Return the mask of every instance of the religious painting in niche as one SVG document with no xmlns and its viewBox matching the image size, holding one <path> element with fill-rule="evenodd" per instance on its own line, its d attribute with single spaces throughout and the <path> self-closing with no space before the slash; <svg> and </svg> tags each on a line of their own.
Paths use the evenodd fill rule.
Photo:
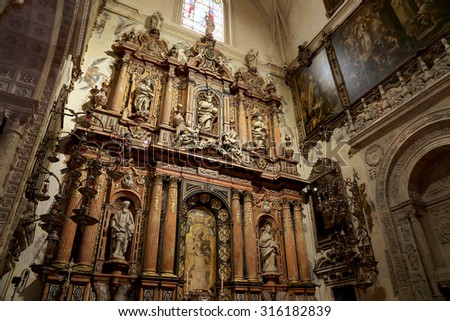
<svg viewBox="0 0 450 321">
<path fill-rule="evenodd" d="M 351 104 L 376 86 L 384 79 L 393 73 L 420 48 L 425 46 L 450 26 L 450 2 L 446 0 L 390 0 L 378 0 L 369 2 L 351 18 L 333 37 L 333 44 L 346 85 Z"/>
<path fill-rule="evenodd" d="M 186 280 L 186 292 L 191 293 L 201 291 L 213 291 L 215 279 L 216 243 L 216 231 L 215 220 L 212 214 L 205 209 L 199 208 L 195 208 L 188 213 L 187 222 L 186 247 L 185 264 L 186 270 L 185 274 Z"/>
<path fill-rule="evenodd" d="M 306 135 L 310 133 L 320 125 L 337 114 L 342 110 L 342 105 L 338 96 L 331 70 L 325 50 L 322 48 L 314 59 L 311 65 L 300 70 L 296 77 L 296 86 L 298 91 L 299 103 Z"/>
<path fill-rule="evenodd" d="M 329 18 L 331 18 L 331 17 L 344 2 L 344 0 L 323 0 L 326 12 L 326 16 Z"/>
<path fill-rule="evenodd" d="M 319 248 L 322 247 L 327 247 L 333 239 L 334 234 L 339 231 L 340 228 L 338 220 L 339 213 L 336 211 L 346 210 L 346 206 L 342 206 L 336 201 L 339 194 L 339 190 L 340 172 L 335 168 L 334 168 L 323 175 L 312 182 L 311 186 L 312 196 L 312 204 L 314 211 L 314 219 L 315 223 L 317 244 Z"/>
<path fill-rule="evenodd" d="M 205 34 L 206 28 L 206 21 L 208 20 L 214 22 L 214 27 L 213 36 L 215 40 L 223 41 L 223 5 L 222 0 L 183 0 L 182 14 L 181 19 L 181 24 L 186 27 L 202 34 Z"/>
</svg>

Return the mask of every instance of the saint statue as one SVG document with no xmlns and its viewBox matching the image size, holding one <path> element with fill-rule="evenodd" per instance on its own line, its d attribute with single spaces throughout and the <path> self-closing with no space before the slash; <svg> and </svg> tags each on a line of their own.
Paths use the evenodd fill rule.
<svg viewBox="0 0 450 321">
<path fill-rule="evenodd" d="M 192 128 L 190 122 L 186 123 L 183 117 L 179 111 L 178 113 L 174 118 L 174 125 L 176 130 L 173 142 L 173 147 L 197 146 L 198 138 L 198 131 Z"/>
<path fill-rule="evenodd" d="M 208 35 L 208 34 L 212 34 L 215 29 L 215 25 L 212 18 L 207 14 L 206 14 L 205 18 L 206 30 L 205 34 Z"/>
<path fill-rule="evenodd" d="M 257 69 L 258 57 L 258 52 L 254 52 L 256 51 L 254 49 L 250 49 L 245 56 L 245 64 L 249 70 L 252 69 L 256 70 Z"/>
<path fill-rule="evenodd" d="M 106 108 L 109 83 L 108 81 L 104 81 L 103 83 L 102 81 L 102 88 L 95 94 L 94 99 L 94 107 L 97 108 Z"/>
<path fill-rule="evenodd" d="M 159 31 L 161 29 L 164 19 L 160 11 L 158 11 L 154 13 L 149 17 L 149 29 L 152 30 L 157 30 Z"/>
<path fill-rule="evenodd" d="M 133 215 L 129 209 L 130 202 L 125 200 L 122 204 L 122 208 L 116 212 L 113 216 L 111 220 L 110 226 L 111 230 L 111 258 L 125 259 L 124 255 L 125 255 L 128 245 L 132 238 L 134 232 L 135 226 Z"/>
<path fill-rule="evenodd" d="M 144 116 L 148 114 L 148 110 L 151 102 L 154 96 L 153 89 L 154 91 L 154 87 L 152 83 L 149 79 L 145 79 L 138 84 L 136 88 L 135 93 L 134 105 L 135 113 L 138 115 Z"/>
<path fill-rule="evenodd" d="M 278 270 L 276 263 L 277 254 L 279 249 L 272 230 L 272 224 L 268 223 L 260 229 L 260 235 L 260 243 L 259 241 L 260 248 L 262 267 L 262 272 L 277 272 Z"/>
<path fill-rule="evenodd" d="M 282 152 L 285 157 L 289 159 L 292 159 L 294 154 L 294 150 L 292 144 L 291 138 L 289 134 L 286 134 L 285 136 L 285 140 L 284 145 L 282 149 Z"/>
<path fill-rule="evenodd" d="M 213 124 L 218 112 L 218 108 L 215 105 L 213 101 L 213 96 L 211 92 L 207 92 L 206 98 L 199 98 L 197 113 L 198 117 L 198 124 L 201 130 L 206 131 L 211 131 L 213 127 Z"/>
<path fill-rule="evenodd" d="M 243 158 L 243 154 L 241 149 L 241 145 L 239 140 L 238 135 L 234 128 L 233 124 L 228 132 L 224 132 L 222 136 L 222 148 L 224 152 L 224 155 L 227 156 L 233 160 L 238 161 L 239 161 Z"/>
<path fill-rule="evenodd" d="M 264 124 L 262 116 L 259 115 L 254 123 L 253 122 L 252 131 L 253 141 L 256 146 L 256 148 L 264 148 L 265 146 L 265 142 L 267 133 L 265 124 Z"/>
</svg>

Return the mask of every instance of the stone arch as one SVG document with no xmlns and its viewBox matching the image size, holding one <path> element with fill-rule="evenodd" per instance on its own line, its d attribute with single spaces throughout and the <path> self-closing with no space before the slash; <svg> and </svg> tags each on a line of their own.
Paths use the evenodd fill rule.
<svg viewBox="0 0 450 321">
<path fill-rule="evenodd" d="M 418 163 L 427 155 L 440 148 L 450 144 L 450 107 L 446 107 L 416 118 L 408 127 L 395 137 L 392 143 L 388 146 L 379 166 L 376 185 L 376 195 L 378 207 L 378 213 L 383 226 L 386 243 L 388 247 L 388 259 L 392 268 L 391 274 L 394 290 L 402 300 L 425 299 L 430 299 L 438 295 L 436 285 L 432 279 L 429 263 L 425 257 L 416 269 L 412 265 L 412 255 L 420 260 L 424 250 L 417 242 L 413 242 L 417 235 L 420 224 L 414 226 L 419 204 L 414 194 L 410 192 L 411 184 L 411 179 Z M 418 281 L 426 278 L 428 285 Z M 429 297 L 418 297 L 419 292 L 424 295 Z"/>
</svg>

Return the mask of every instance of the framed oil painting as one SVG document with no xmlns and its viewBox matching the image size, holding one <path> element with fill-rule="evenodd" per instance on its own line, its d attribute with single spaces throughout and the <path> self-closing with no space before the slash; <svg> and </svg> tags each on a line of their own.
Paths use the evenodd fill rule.
<svg viewBox="0 0 450 321">
<path fill-rule="evenodd" d="M 327 18 L 331 18 L 332 16 L 337 10 L 344 2 L 344 0 L 323 0 L 326 12 L 326 14 Z"/>
<path fill-rule="evenodd" d="M 394 72 L 420 48 L 424 47 L 450 27 L 450 2 L 446 0 L 375 0 L 369 1 L 356 11 L 348 21 L 335 34 L 332 41 L 345 82 L 351 104 L 356 101 Z"/>
<path fill-rule="evenodd" d="M 313 169 L 314 176 L 309 176 L 312 180 L 310 188 L 312 205 L 314 216 L 314 220 L 317 249 L 327 249 L 336 238 L 336 233 L 348 232 L 349 227 L 348 223 L 345 219 L 348 215 L 348 205 L 346 197 L 343 197 L 345 188 L 342 184 L 342 176 L 340 166 L 335 162 L 328 159 L 318 159 Z"/>
<path fill-rule="evenodd" d="M 312 203 L 314 214 L 314 219 L 316 236 L 317 246 L 319 248 L 327 248 L 332 241 L 338 227 L 336 223 L 333 211 L 329 206 L 335 187 L 336 182 L 340 177 L 340 172 L 335 168 L 331 169 L 331 170 L 324 172 L 321 176 L 311 183 L 312 199 Z"/>
<path fill-rule="evenodd" d="M 304 67 L 298 71 L 295 80 L 298 97 L 298 104 L 301 110 L 302 120 L 305 130 L 305 134 L 308 135 L 328 120 L 337 114 L 342 110 L 342 105 L 338 96 L 334 80 L 325 49 L 323 47 L 312 60 L 312 64 L 308 67 Z"/>
</svg>

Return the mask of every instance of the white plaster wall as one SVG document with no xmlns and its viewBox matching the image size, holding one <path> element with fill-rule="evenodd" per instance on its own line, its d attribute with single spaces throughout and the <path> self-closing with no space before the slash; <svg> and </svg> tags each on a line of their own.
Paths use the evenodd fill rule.
<svg viewBox="0 0 450 321">
<path fill-rule="evenodd" d="M 225 55 L 235 55 L 240 56 L 241 60 L 247 51 L 252 48 L 259 51 L 260 63 L 271 63 L 279 66 L 283 66 L 278 50 L 273 43 L 270 22 L 265 19 L 254 5 L 252 0 L 241 0 L 237 1 L 225 0 L 225 4 L 230 6 L 224 10 L 229 14 L 227 22 L 225 26 L 229 28 L 230 37 L 226 37 L 225 43 L 218 42 L 217 46 L 222 49 Z M 197 41 L 202 35 L 183 27 L 179 24 L 181 12 L 180 4 L 182 0 L 153 0 L 149 2 L 136 0 L 113 0 L 107 4 L 107 8 L 112 10 L 135 22 L 143 25 L 145 18 L 157 11 L 161 12 L 164 18 L 164 24 L 162 30 L 162 39 L 173 36 L 177 36 L 181 40 Z"/>
<path fill-rule="evenodd" d="M 350 146 L 346 143 L 348 138 L 337 141 L 339 134 L 332 136 L 329 142 L 319 141 L 315 148 L 311 150 L 308 161 L 303 160 L 302 165 L 302 177 L 308 178 L 312 170 L 312 166 L 319 157 L 324 157 L 337 160 L 341 167 L 343 179 L 352 178 L 354 169 L 359 177 L 359 184 L 365 183 L 366 187 L 367 198 L 372 208 L 373 228 L 371 236 L 375 256 L 378 263 L 377 267 L 379 272 L 376 283 L 365 293 L 361 291 L 357 294 L 362 301 L 366 298 L 373 300 L 396 300 L 393 292 L 387 263 L 384 250 L 386 247 L 383 233 L 382 222 L 380 221 L 373 202 L 376 200 L 375 185 L 375 181 L 371 181 L 368 176 L 367 166 L 364 160 L 364 151 L 361 151 L 350 157 L 349 156 Z M 307 226 L 306 236 L 308 244 L 308 251 L 310 258 L 311 269 L 312 271 L 315 263 L 316 244 L 315 243 L 313 213 L 309 205 L 304 205 L 303 209 L 306 216 L 305 223 Z M 325 286 L 322 280 L 317 279 L 313 272 L 314 282 L 320 285 L 316 292 L 318 300 L 334 300 L 331 288 Z"/>
<path fill-rule="evenodd" d="M 321 36 L 320 35 L 322 31 L 336 28 L 361 2 L 361 0 L 346 0 L 330 19 L 326 17 L 326 13 L 323 1 L 313 0 L 303 0 L 301 1 L 293 1 L 291 11 L 288 18 L 289 38 L 290 39 L 289 46 L 286 50 L 288 62 L 292 62 L 297 57 L 298 51 L 298 46 L 307 42 L 310 48 L 314 49 L 318 47 Z"/>
</svg>

